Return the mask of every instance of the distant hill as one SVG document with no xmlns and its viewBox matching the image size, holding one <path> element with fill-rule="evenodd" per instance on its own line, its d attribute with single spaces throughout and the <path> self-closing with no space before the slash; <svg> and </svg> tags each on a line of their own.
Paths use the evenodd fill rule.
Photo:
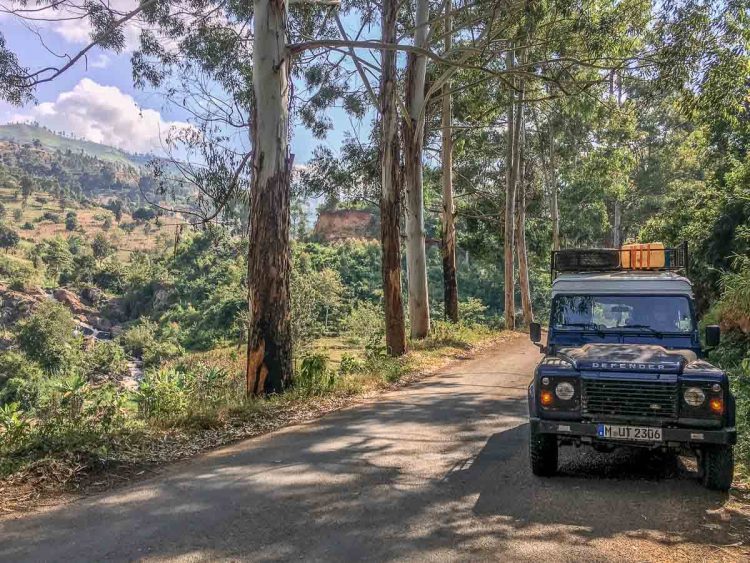
<svg viewBox="0 0 750 563">
<path fill-rule="evenodd" d="M 117 199 L 135 206 L 142 205 L 145 199 L 149 201 L 164 201 L 156 192 L 165 187 L 177 202 L 185 203 L 188 193 L 177 183 L 160 186 L 161 179 L 157 181 L 145 166 L 153 157 L 149 155 L 134 155 L 110 146 L 69 137 L 32 124 L 0 124 L 0 188 L 18 189 L 25 177 L 31 179 L 36 190 L 47 192 L 57 197 L 65 197 L 81 201 L 85 199 L 101 202 Z"/>
<path fill-rule="evenodd" d="M 69 150 L 73 152 L 82 152 L 88 155 L 96 157 L 102 160 L 123 164 L 129 164 L 135 166 L 144 166 L 152 157 L 148 155 L 134 155 L 113 147 L 81 139 L 77 139 L 54 132 L 46 128 L 30 124 L 6 124 L 0 126 L 0 140 L 10 141 L 17 144 L 33 143 L 37 141 L 45 148 L 52 149 Z"/>
</svg>

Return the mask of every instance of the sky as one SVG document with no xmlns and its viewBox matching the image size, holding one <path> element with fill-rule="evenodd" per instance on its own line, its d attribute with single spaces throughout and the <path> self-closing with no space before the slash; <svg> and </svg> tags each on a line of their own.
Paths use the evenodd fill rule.
<svg viewBox="0 0 750 563">
<path fill-rule="evenodd" d="M 131 29 L 126 32 L 126 50 L 119 54 L 94 47 L 85 65 L 82 61 L 53 81 L 40 85 L 36 92 L 36 103 L 19 108 L 0 101 L 0 123 L 24 121 L 35 121 L 55 131 L 63 131 L 92 141 L 114 146 L 129 152 L 163 154 L 165 133 L 173 126 L 184 127 L 189 120 L 188 114 L 180 108 L 168 102 L 160 92 L 133 88 L 130 60 L 131 49 L 136 45 L 137 30 Z M 59 66 L 59 59 L 49 53 L 75 53 L 89 41 L 89 29 L 79 21 L 40 23 L 37 31 L 44 40 L 44 46 L 35 33 L 8 16 L 0 16 L 0 29 L 5 37 L 7 46 L 16 53 L 22 65 L 35 69 L 50 64 Z M 297 164 L 302 164 L 309 160 L 315 147 L 321 144 L 337 150 L 350 123 L 343 110 L 333 108 L 331 115 L 335 126 L 323 141 L 316 139 L 302 126 L 295 126 L 291 146 Z"/>
</svg>

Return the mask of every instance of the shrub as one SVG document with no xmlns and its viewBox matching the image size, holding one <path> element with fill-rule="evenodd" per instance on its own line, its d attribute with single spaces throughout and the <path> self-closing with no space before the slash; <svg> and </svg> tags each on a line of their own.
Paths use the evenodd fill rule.
<svg viewBox="0 0 750 563">
<path fill-rule="evenodd" d="M 39 255 L 42 261 L 45 265 L 49 274 L 56 279 L 62 273 L 69 269 L 73 262 L 73 256 L 67 243 L 67 241 L 60 237 L 48 240 L 38 246 Z"/>
<path fill-rule="evenodd" d="M 122 347 L 117 343 L 113 341 L 96 341 L 86 353 L 84 361 L 84 371 L 87 377 L 91 379 L 112 378 L 119 378 L 128 374 L 128 365 L 126 356 Z"/>
<path fill-rule="evenodd" d="M 110 384 L 95 387 L 88 384 L 81 375 L 75 374 L 70 376 L 52 381 L 35 411 L 36 420 L 30 446 L 39 454 L 43 455 L 47 452 L 68 452 L 77 450 L 100 458 L 106 456 L 109 449 L 120 441 L 114 436 L 123 430 L 127 424 L 126 407 L 127 395 Z"/>
<path fill-rule="evenodd" d="M 309 354 L 302 358 L 300 367 L 293 379 L 293 385 L 294 389 L 306 395 L 320 395 L 331 389 L 335 383 L 335 376 L 334 372 L 328 369 L 328 357 L 324 354 L 316 353 L 318 354 Z"/>
<path fill-rule="evenodd" d="M 339 314 L 344 288 L 339 275 L 331 269 L 325 269 L 321 271 L 309 271 L 305 272 L 293 271 L 291 281 L 291 306 L 292 332 L 294 341 L 297 346 L 302 347 L 327 330 L 334 328 L 338 324 Z"/>
<path fill-rule="evenodd" d="M 470 297 L 466 300 L 459 302 L 459 318 L 462 323 L 469 325 L 476 324 L 480 324 L 486 320 L 486 315 L 488 308 L 480 299 L 474 297 Z"/>
<path fill-rule="evenodd" d="M 178 357 L 182 354 L 182 349 L 178 343 L 174 334 L 170 334 L 164 330 L 160 330 L 157 324 L 147 319 L 143 319 L 120 336 L 120 343 L 127 352 L 142 359 L 145 366 L 156 366 L 166 360 Z"/>
<path fill-rule="evenodd" d="M 98 266 L 93 276 L 93 283 L 98 287 L 102 289 L 118 293 L 122 293 L 125 289 L 127 285 L 127 268 L 119 261 L 113 258 L 102 261 Z"/>
<path fill-rule="evenodd" d="M 66 230 L 71 231 L 75 231 L 79 226 L 77 214 L 73 211 L 71 211 L 66 214 L 65 223 Z"/>
<path fill-rule="evenodd" d="M 20 208 L 16 208 L 13 212 L 13 218 L 16 223 L 21 221 L 21 220 L 23 216 L 23 212 Z"/>
<path fill-rule="evenodd" d="M 157 217 L 157 213 L 154 209 L 143 207 L 133 210 L 132 217 L 134 220 L 139 222 L 148 221 Z"/>
<path fill-rule="evenodd" d="M 114 251 L 113 246 L 108 239 L 105 234 L 100 232 L 94 238 L 91 244 L 93 254 L 95 258 L 99 260 L 111 255 Z"/>
<path fill-rule="evenodd" d="M 34 230 L 34 225 L 30 222 L 26 221 L 21 227 L 21 229 L 26 230 Z"/>
<path fill-rule="evenodd" d="M 347 375 L 355 373 L 362 371 L 363 367 L 364 367 L 363 363 L 352 355 L 345 352 L 342 357 L 340 362 L 339 369 L 339 374 L 343 375 Z"/>
<path fill-rule="evenodd" d="M 6 251 L 17 246 L 20 242 L 20 238 L 17 232 L 13 229 L 3 224 L 0 224 L 0 247 Z"/>
<path fill-rule="evenodd" d="M 40 221 L 44 221 L 46 220 L 51 222 L 55 224 L 59 224 L 62 220 L 59 214 L 53 212 L 47 211 L 40 217 Z"/>
<path fill-rule="evenodd" d="M 185 382 L 185 374 L 173 368 L 169 369 L 151 370 L 147 371 L 139 386 L 135 399 L 138 406 L 140 415 L 147 419 L 175 420 L 186 414 L 188 399 Z"/>
<path fill-rule="evenodd" d="M 12 279 L 16 279 L 23 280 L 25 284 L 35 277 L 35 272 L 31 264 L 23 260 L 13 256 L 0 255 L 0 276 Z"/>
<path fill-rule="evenodd" d="M 23 408 L 28 409 L 35 405 L 39 394 L 39 387 L 43 377 L 41 369 L 27 357 L 23 354 L 15 351 L 5 351 L 0 356 L 0 405 L 7 404 L 13 402 L 19 403 Z"/>
<path fill-rule="evenodd" d="M 49 300 L 40 303 L 34 313 L 29 318 L 17 323 L 17 339 L 26 356 L 37 363 L 48 373 L 68 373 L 76 364 L 80 357 L 81 345 L 81 338 L 75 332 L 76 324 L 69 310 L 62 304 Z"/>
<path fill-rule="evenodd" d="M 348 316 L 343 322 L 344 331 L 348 337 L 355 342 L 367 342 L 383 335 L 385 330 L 385 325 L 382 308 L 370 302 L 359 302 L 352 310 Z"/>
<path fill-rule="evenodd" d="M 233 400 L 243 396 L 244 387 L 230 377 L 229 372 L 221 368 L 198 362 L 189 366 L 181 365 L 167 368 L 148 370 L 143 379 L 135 396 L 141 416 L 164 425 L 170 425 L 186 421 L 189 417 L 198 420 L 202 414 L 231 404 Z"/>
<path fill-rule="evenodd" d="M 30 429 L 30 424 L 25 414 L 18 403 L 11 403 L 0 406 L 0 453 L 6 454 L 23 448 L 26 444 Z"/>
</svg>

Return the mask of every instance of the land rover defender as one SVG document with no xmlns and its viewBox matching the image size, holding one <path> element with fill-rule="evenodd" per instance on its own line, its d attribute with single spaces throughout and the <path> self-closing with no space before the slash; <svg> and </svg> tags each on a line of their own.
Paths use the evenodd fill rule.
<svg viewBox="0 0 750 563">
<path fill-rule="evenodd" d="M 733 477 L 733 446 L 736 442 L 734 398 L 730 392 L 726 373 L 707 362 L 700 342 L 691 284 L 688 278 L 688 251 L 686 243 L 672 249 L 656 243 L 649 245 L 632 245 L 618 249 L 566 250 L 552 252 L 552 299 L 546 346 L 542 344 L 541 324 L 531 323 L 529 336 L 544 354 L 528 390 L 530 421 L 530 465 L 535 476 L 551 476 L 556 472 L 560 445 L 589 445 L 603 452 L 622 445 L 674 451 L 691 450 L 696 454 L 702 482 L 709 489 L 729 490 Z M 718 325 L 705 328 L 705 348 L 717 346 L 721 334 Z"/>
</svg>

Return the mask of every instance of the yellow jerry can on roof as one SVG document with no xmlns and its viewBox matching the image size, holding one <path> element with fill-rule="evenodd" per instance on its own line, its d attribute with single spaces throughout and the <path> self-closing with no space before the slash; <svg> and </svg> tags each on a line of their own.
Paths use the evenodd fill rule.
<svg viewBox="0 0 750 563">
<path fill-rule="evenodd" d="M 655 242 L 653 243 L 638 243 L 626 244 L 621 247 L 620 257 L 621 267 L 624 269 L 632 269 L 636 270 L 643 269 L 660 269 L 665 267 L 666 260 L 664 243 Z"/>
</svg>

